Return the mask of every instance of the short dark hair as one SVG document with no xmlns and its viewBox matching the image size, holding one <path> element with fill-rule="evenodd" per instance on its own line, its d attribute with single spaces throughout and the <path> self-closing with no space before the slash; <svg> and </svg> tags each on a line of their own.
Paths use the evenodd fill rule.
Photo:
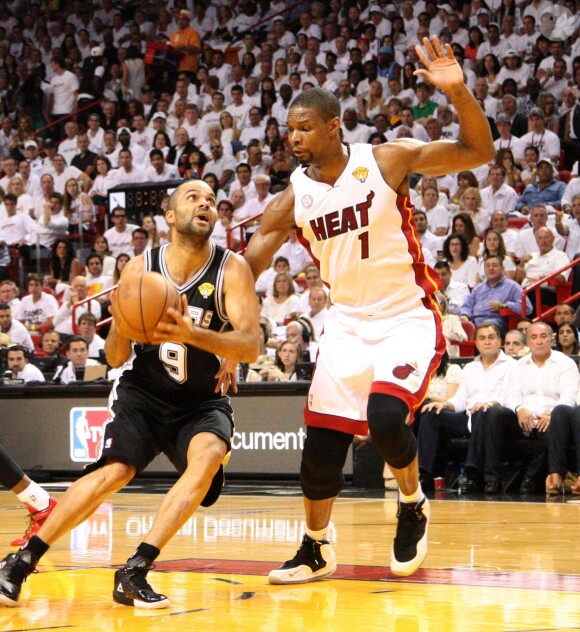
<svg viewBox="0 0 580 632">
<path fill-rule="evenodd" d="M 333 118 L 341 118 L 341 112 L 340 103 L 337 97 L 332 93 L 326 90 L 319 88 L 313 88 L 298 95 L 291 103 L 290 108 L 301 107 L 317 110 L 322 118 L 327 121 Z"/>
<path fill-rule="evenodd" d="M 67 347 L 67 350 L 70 349 L 71 344 L 75 342 L 82 342 L 86 345 L 87 349 L 89 345 L 87 340 L 85 337 L 78 335 L 73 335 L 68 339 L 66 347 Z"/>
<path fill-rule="evenodd" d="M 97 323 L 97 319 L 95 315 L 89 312 L 85 312 L 79 317 L 78 321 L 79 325 L 83 320 L 91 322 L 95 327 Z"/>
<path fill-rule="evenodd" d="M 161 157 L 163 160 L 164 158 L 163 152 L 159 149 L 155 148 L 151 150 L 149 154 L 149 158 L 151 159 L 155 156 Z"/>
</svg>

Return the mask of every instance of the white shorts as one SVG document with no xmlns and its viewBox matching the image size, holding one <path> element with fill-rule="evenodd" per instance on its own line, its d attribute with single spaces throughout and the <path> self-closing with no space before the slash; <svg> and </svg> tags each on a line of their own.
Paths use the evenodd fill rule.
<svg viewBox="0 0 580 632">
<path fill-rule="evenodd" d="M 367 406 L 369 393 L 383 393 L 397 397 L 406 403 L 410 411 L 409 423 L 413 422 L 413 415 L 424 399 L 431 379 L 445 350 L 445 340 L 442 333 L 440 312 L 433 299 L 425 299 L 426 307 L 422 306 L 394 317 L 370 320 L 346 315 L 335 307 L 331 308 L 325 318 L 324 330 L 319 342 L 319 352 L 305 411 L 306 425 L 328 428 L 352 434 L 366 435 L 368 431 L 367 422 Z"/>
</svg>

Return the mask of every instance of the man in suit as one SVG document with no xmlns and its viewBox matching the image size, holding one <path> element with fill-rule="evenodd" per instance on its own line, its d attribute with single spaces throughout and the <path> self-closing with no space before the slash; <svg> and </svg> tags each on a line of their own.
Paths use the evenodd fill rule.
<svg viewBox="0 0 580 632">
<path fill-rule="evenodd" d="M 576 90 L 576 100 L 574 105 L 569 112 L 560 118 L 559 134 L 561 142 L 561 147 L 564 152 L 564 160 L 563 165 L 566 170 L 571 170 L 575 162 L 580 161 L 580 92 Z M 571 88 L 567 89 L 571 91 L 575 89 Z"/>
</svg>

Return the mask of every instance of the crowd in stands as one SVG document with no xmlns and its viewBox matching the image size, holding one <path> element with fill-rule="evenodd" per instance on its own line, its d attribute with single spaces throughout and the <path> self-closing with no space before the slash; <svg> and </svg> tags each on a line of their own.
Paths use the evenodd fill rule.
<svg viewBox="0 0 580 632">
<path fill-rule="evenodd" d="M 418 427 L 425 480 L 433 475 L 433 438 L 440 429 L 475 437 L 469 456 L 472 488 L 498 489 L 500 475 L 484 454 L 502 447 L 488 445 L 475 428 L 486 427 L 472 409 L 481 399 L 523 428 L 517 409 L 527 405 L 526 394 L 504 396 L 494 389 L 505 382 L 502 371 L 521 365 L 508 357 L 534 357 L 534 346 L 522 331 L 532 318 L 559 302 L 558 286 L 572 280 L 571 293 L 580 289 L 580 270 L 566 266 L 580 254 L 580 15 L 573 0 L 564 2 L 572 27 L 558 34 L 544 17 L 551 6 L 546 0 L 477 0 L 439 4 L 433 0 L 296 2 L 180 0 L 131 2 L 63 0 L 8 0 L 0 4 L 0 340 L 3 366 L 25 382 L 48 378 L 64 384 L 82 378 L 86 366 L 102 363 L 105 328 L 96 325 L 107 314 L 108 290 L 117 282 L 127 261 L 149 248 L 169 244 L 170 232 L 164 216 L 168 198 L 163 196 L 155 213 L 134 217 L 120 204 L 108 205 L 108 193 L 113 187 L 146 182 L 171 184 L 185 178 L 202 178 L 216 191 L 218 219 L 212 238 L 216 244 L 239 249 L 251 238 L 269 201 L 286 187 L 296 163 L 287 137 L 286 118 L 293 96 L 316 86 L 336 93 L 341 106 L 343 139 L 346 143 L 456 140 L 460 132 L 456 113 L 445 95 L 412 73 L 421 66 L 414 45 L 430 34 L 449 44 L 491 126 L 497 153 L 492 163 L 444 177 L 412 177 L 409 193 L 423 256 L 442 278 L 441 304 L 449 358 L 459 357 L 459 343 L 473 336 L 479 362 L 470 372 L 444 362 Z M 299 367 L 314 360 L 330 298 L 316 267 L 294 233 L 255 284 L 264 335 L 262 352 L 256 364 L 241 369 L 238 378 L 249 382 L 297 380 L 305 375 Z M 578 335 L 573 307 L 558 304 L 553 315 L 553 358 L 578 355 Z M 577 401 L 574 396 L 529 405 L 533 415 Z M 561 449 L 550 486 L 558 490 L 563 479 Z M 576 416 L 560 412 L 560 428 L 574 426 Z M 541 285 L 540 305 L 529 287 L 553 275 Z M 486 343 L 473 335 L 470 326 L 485 334 Z M 541 467 L 525 477 L 537 483 Z M 513 327 L 514 314 L 529 316 Z"/>
</svg>

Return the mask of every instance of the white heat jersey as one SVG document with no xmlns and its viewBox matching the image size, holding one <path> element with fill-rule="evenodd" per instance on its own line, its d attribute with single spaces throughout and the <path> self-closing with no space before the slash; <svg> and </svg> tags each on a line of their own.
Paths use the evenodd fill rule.
<svg viewBox="0 0 580 632">
<path fill-rule="evenodd" d="M 424 262 L 420 243 L 412 217 L 413 208 L 407 196 L 400 196 L 386 184 L 373 154 L 373 146 L 369 144 L 354 144 L 349 146 L 350 158 L 343 172 L 334 186 L 312 180 L 305 173 L 307 167 L 298 167 L 291 176 L 295 197 L 295 220 L 302 233 L 301 238 L 319 265 L 321 277 L 330 287 L 330 296 L 334 305 L 347 314 L 364 318 L 378 318 L 394 316 L 420 306 L 423 299 L 439 289 L 439 278 Z"/>
</svg>

